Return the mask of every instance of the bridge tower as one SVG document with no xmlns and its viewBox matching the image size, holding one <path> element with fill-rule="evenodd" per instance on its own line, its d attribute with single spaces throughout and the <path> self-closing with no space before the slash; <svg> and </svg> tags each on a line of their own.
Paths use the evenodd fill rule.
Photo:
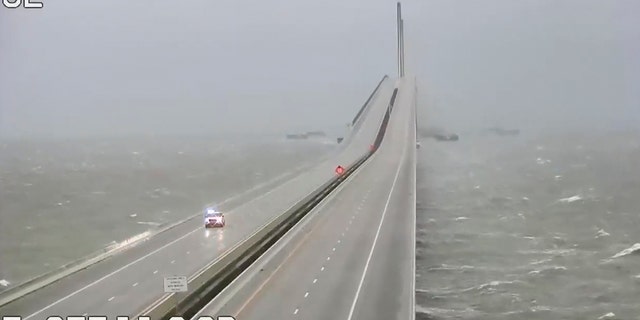
<svg viewBox="0 0 640 320">
<path fill-rule="evenodd" d="M 403 21 L 401 11 L 401 3 L 397 1 L 397 53 L 398 77 L 401 78 L 405 76 L 404 67 L 404 36 Z"/>
</svg>

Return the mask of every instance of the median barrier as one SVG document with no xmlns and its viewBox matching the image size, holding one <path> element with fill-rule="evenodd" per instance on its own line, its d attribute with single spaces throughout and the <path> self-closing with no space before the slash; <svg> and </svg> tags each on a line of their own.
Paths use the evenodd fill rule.
<svg viewBox="0 0 640 320">
<path fill-rule="evenodd" d="M 365 154 L 349 166 L 345 173 L 331 179 L 299 201 L 283 213 L 276 217 L 227 251 L 221 256 L 201 269 L 188 279 L 189 290 L 187 294 L 177 293 L 167 293 L 136 315 L 138 318 L 144 316 L 148 317 L 152 320 L 167 320 L 175 316 L 180 316 L 187 320 L 193 316 L 265 252 L 292 227 L 318 204 L 372 155 L 380 145 L 385 135 L 390 116 L 395 102 L 398 89 L 395 88 L 379 128 L 378 133 L 374 141 L 374 148 Z"/>
<path fill-rule="evenodd" d="M 201 308 L 201 304 L 211 299 L 274 243 L 319 202 L 329 194 L 370 156 L 369 151 L 348 167 L 345 174 L 331 179 L 299 201 L 290 208 L 264 225 L 240 242 L 228 250 L 221 256 L 202 268 L 188 279 L 189 294 L 177 293 L 167 293 L 139 313 L 136 317 L 147 316 L 152 320 L 161 319 L 168 319 L 173 316 L 182 316 L 187 319 Z"/>
</svg>

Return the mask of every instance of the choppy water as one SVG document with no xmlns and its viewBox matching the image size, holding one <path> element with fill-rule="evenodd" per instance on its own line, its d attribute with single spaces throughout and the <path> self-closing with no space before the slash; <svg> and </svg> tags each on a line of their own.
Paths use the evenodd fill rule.
<svg viewBox="0 0 640 320">
<path fill-rule="evenodd" d="M 225 199 L 284 173 L 294 167 L 313 161 L 333 148 L 333 143 L 320 143 L 316 141 L 247 141 L 213 140 L 207 137 L 155 138 L 86 140 L 82 141 L 0 141 L 0 289 L 12 285 L 108 246 L 166 223 L 180 220 L 198 212 L 205 204 Z"/>
<path fill-rule="evenodd" d="M 542 138 L 510 137 L 461 137 L 459 142 L 449 143 L 424 140 L 419 151 L 418 182 L 417 305 L 418 319 L 640 319 L 640 195 L 640 134 L 610 134 L 606 135 L 571 135 Z"/>
</svg>

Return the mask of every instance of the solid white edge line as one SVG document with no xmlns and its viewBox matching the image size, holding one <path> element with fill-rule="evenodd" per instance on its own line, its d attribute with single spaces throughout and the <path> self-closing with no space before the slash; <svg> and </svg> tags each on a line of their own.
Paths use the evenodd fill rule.
<svg viewBox="0 0 640 320">
<path fill-rule="evenodd" d="M 402 157 L 399 162 L 398 168 L 388 196 L 378 228 L 371 248 L 356 292 L 354 299 L 351 306 L 349 314 L 347 319 L 350 320 L 352 319 L 362 286 L 364 282 L 371 259 L 385 218 L 391 198 L 395 189 L 396 184 L 403 165 L 408 143 L 407 145 L 406 141 L 403 148 Z"/>
<path fill-rule="evenodd" d="M 291 229 L 270 248 L 264 253 L 251 265 L 239 275 L 215 297 L 210 301 L 191 318 L 191 320 L 198 319 L 204 311 L 208 310 L 218 297 L 229 293 L 235 286 L 236 288 L 235 292 L 242 289 L 250 280 L 248 279 L 243 279 L 252 271 L 251 269 L 255 264 L 273 250 L 282 245 L 282 240 L 288 240 L 287 237 L 291 231 L 300 231 L 298 228 L 306 222 L 309 222 L 312 214 L 316 214 L 322 210 L 330 203 L 334 201 L 337 195 L 353 181 L 372 161 L 378 153 L 374 152 L 371 156 L 346 179 L 302 219 L 295 224 Z M 282 263 L 277 269 L 273 271 L 271 275 L 262 283 L 262 285 L 266 284 L 271 278 L 282 266 Z M 221 306 L 228 304 L 231 297 L 229 297 L 220 302 Z M 291 253 L 282 261 L 286 262 L 291 255 Z M 318 278 L 314 278 L 314 285 L 318 280 Z M 324 271 L 325 267 L 321 266 L 321 271 Z M 263 262 L 264 264 L 269 262 Z M 214 310 L 217 312 L 220 310 Z"/>
<path fill-rule="evenodd" d="M 24 318 L 23 320 L 27 320 L 58 304 L 63 301 L 75 295 L 80 292 L 85 290 L 104 280 L 138 262 L 145 259 L 150 256 L 179 241 L 201 229 L 199 228 L 184 235 L 145 255 L 121 267 L 81 288 L 54 302 L 39 310 Z"/>
<path fill-rule="evenodd" d="M 0 305 L 5 305 L 23 296 L 41 289 L 60 279 L 70 276 L 83 269 L 101 262 L 108 258 L 124 252 L 130 249 L 141 242 L 149 240 L 189 221 L 195 219 L 200 214 L 197 213 L 188 217 L 153 231 L 150 235 L 139 239 L 117 249 L 106 251 L 106 247 L 102 249 L 70 262 L 65 265 L 74 264 L 74 266 L 64 270 L 60 268 L 52 270 L 36 276 L 17 285 L 8 291 L 17 291 L 14 293 L 5 292 L 7 297 L 0 299 Z M 217 203 L 221 205 L 276 183 L 287 178 L 293 179 L 292 176 L 300 175 L 304 170 L 314 165 L 314 161 L 309 161 L 290 172 L 286 172 L 280 175 L 246 190 L 240 192 L 220 202 L 209 203 L 205 206 L 209 206 Z M 319 161 L 316 165 L 320 164 L 327 160 L 333 153 L 324 157 L 327 159 Z M 277 189 L 277 185 L 272 187 Z M 30 290 L 29 287 L 35 287 Z"/>
<path fill-rule="evenodd" d="M 183 239 L 197 231 L 201 229 L 200 226 L 192 231 L 176 239 L 149 253 L 102 277 L 75 291 L 61 298 L 41 309 L 24 318 L 24 320 L 27 320 L 35 316 L 69 298 L 75 295 L 80 292 L 85 290 L 106 279 L 136 263 L 147 258 L 148 257 L 169 246 Z M 260 196 L 240 205 L 244 206 L 257 200 L 271 193 L 277 189 L 279 189 L 284 185 L 280 185 L 269 191 L 265 193 Z M 293 181 L 298 179 L 301 177 L 298 176 L 288 181 Z"/>
<path fill-rule="evenodd" d="M 52 303 L 24 318 L 26 320 L 46 310 L 75 295 L 81 291 L 85 290 L 138 262 L 179 241 L 185 238 L 189 235 L 202 228 L 199 227 L 168 243 L 146 255 L 139 258 L 85 286 Z M 305 167 L 314 166 L 308 163 L 297 168 L 301 171 L 295 171 L 292 173 L 285 173 L 260 184 L 248 190 L 242 192 L 224 200 L 218 204 L 227 203 L 252 192 L 268 186 L 268 185 L 276 183 L 290 175 L 292 176 L 296 175 L 296 177 L 286 181 L 282 184 L 276 186 L 272 189 L 239 205 L 234 211 L 241 207 L 245 206 L 267 196 L 277 189 L 278 189 L 288 182 L 296 179 Z M 176 224 L 178 225 L 195 218 L 197 216 L 193 216 Z M 146 238 L 150 238 L 161 233 L 161 232 Z M 157 270 L 153 272 L 156 274 Z M 326 159 L 322 161 L 328 161 Z"/>
<path fill-rule="evenodd" d="M 413 196 L 413 234 L 412 238 L 413 256 L 412 271 L 411 296 L 411 303 L 410 307 L 411 309 L 410 320 L 415 320 L 416 314 L 416 292 L 415 288 L 416 282 L 416 261 L 417 257 L 416 254 L 417 220 L 417 150 L 413 144 L 413 140 L 417 140 L 417 128 L 416 124 L 417 120 L 417 101 L 416 103 L 417 95 L 417 87 L 414 81 L 414 93 L 413 114 L 412 125 L 413 129 L 412 135 L 413 165 L 413 185 L 414 189 Z"/>
<path fill-rule="evenodd" d="M 114 275 L 115 274 L 141 261 L 163 249 L 183 239 L 201 229 L 201 226 L 195 229 L 149 253 L 100 278 L 77 290 L 61 298 L 24 318 L 24 320 L 27 320 L 58 304 L 79 293 Z M 229 212 L 235 211 L 239 208 L 254 202 L 272 193 L 276 190 L 281 189 L 286 184 L 291 181 L 297 180 L 299 176 L 294 177 L 283 184 L 277 186 L 273 189 L 265 193 L 242 204 L 237 208 Z"/>
</svg>

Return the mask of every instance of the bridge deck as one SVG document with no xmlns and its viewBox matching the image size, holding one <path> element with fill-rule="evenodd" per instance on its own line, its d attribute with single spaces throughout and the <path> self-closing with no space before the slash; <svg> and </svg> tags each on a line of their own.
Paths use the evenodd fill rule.
<svg viewBox="0 0 640 320">
<path fill-rule="evenodd" d="M 51 315 L 63 316 L 83 314 L 113 316 L 134 314 L 164 294 L 162 284 L 164 275 L 191 275 L 278 214 L 284 212 L 296 202 L 330 179 L 334 174 L 333 170 L 337 164 L 350 164 L 367 152 L 376 134 L 393 89 L 393 82 L 387 79 L 383 82 L 359 128 L 345 147 L 325 161 L 262 195 L 231 210 L 226 210 L 227 226 L 223 229 L 205 231 L 201 219 L 195 219 L 154 237 L 137 247 L 85 269 L 0 308 L 0 315 L 22 315 L 24 319 L 45 319 Z"/>
<path fill-rule="evenodd" d="M 406 83 L 399 92 L 383 144 L 375 155 L 329 198 L 311 213 L 309 219 L 315 220 L 291 232 L 301 232 L 293 244 L 285 242 L 273 248 L 256 263 L 256 268 L 245 273 L 197 315 L 229 315 L 242 319 L 414 319 L 415 248 L 415 128 L 412 83 Z M 279 249 L 287 253 L 276 259 Z M 252 278 L 261 278 L 257 281 L 248 280 Z"/>
</svg>

